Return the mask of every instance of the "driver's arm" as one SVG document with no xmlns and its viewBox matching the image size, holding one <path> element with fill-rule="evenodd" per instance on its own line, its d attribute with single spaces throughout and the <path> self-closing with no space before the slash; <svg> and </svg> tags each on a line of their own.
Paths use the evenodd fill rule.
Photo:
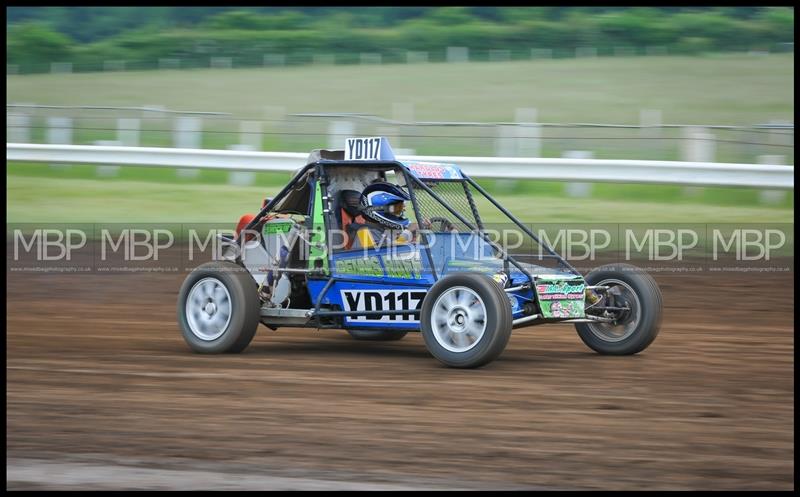
<svg viewBox="0 0 800 497">
<path fill-rule="evenodd" d="M 414 233 L 420 229 L 420 226 L 423 229 L 430 229 L 432 225 L 430 221 L 427 219 L 423 219 L 419 224 L 415 223 L 410 223 L 407 228 L 407 230 L 412 231 L 410 232 Z"/>
<path fill-rule="evenodd" d="M 406 229 L 399 235 L 395 243 L 410 243 L 416 241 L 417 237 L 417 233 L 421 225 L 422 229 L 430 229 L 432 225 L 430 221 L 424 218 L 419 224 L 415 223 L 410 223 Z"/>
<path fill-rule="evenodd" d="M 364 226 L 357 230 L 356 235 L 361 248 L 375 248 L 375 242 L 371 233 L 368 227 Z"/>
<path fill-rule="evenodd" d="M 405 229 L 396 237 L 395 242 L 397 244 L 405 244 L 413 242 L 415 238 L 416 234 L 416 228 L 409 225 L 408 229 Z"/>
</svg>

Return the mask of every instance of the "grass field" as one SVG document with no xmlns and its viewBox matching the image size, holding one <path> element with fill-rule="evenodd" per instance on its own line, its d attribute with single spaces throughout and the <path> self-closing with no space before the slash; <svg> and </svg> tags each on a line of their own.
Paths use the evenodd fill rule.
<svg viewBox="0 0 800 497">
<path fill-rule="evenodd" d="M 272 67 L 259 69 L 156 71 L 77 74 L 7 76 L 7 103 L 26 102 L 47 105 L 164 106 L 170 109 L 228 112 L 236 118 L 263 120 L 265 134 L 261 142 L 264 150 L 304 151 L 327 146 L 327 125 L 311 119 L 287 128 L 269 121 L 269 108 L 281 107 L 286 114 L 305 112 L 358 112 L 392 117 L 392 103 L 412 103 L 416 120 L 511 121 L 517 107 L 536 107 L 543 122 L 595 122 L 637 124 L 640 108 L 661 109 L 664 123 L 695 124 L 721 123 L 743 125 L 779 120 L 794 121 L 794 54 L 768 55 L 727 54 L 699 57 L 634 57 L 537 60 L 526 62 L 397 65 Z M 181 219 L 226 221 L 256 206 L 265 193 L 274 192 L 287 181 L 287 175 L 257 174 L 255 188 L 226 186 L 227 172 L 203 170 L 196 179 L 179 179 L 171 169 L 123 167 L 116 178 L 96 179 L 96 168 L 82 165 L 57 170 L 46 165 L 11 163 L 7 164 L 8 222 L 30 220 L 44 212 L 41 205 L 54 206 L 46 214 L 60 220 L 93 220 L 101 215 L 152 223 L 167 215 Z M 730 221 L 787 220 L 793 217 L 793 197 L 788 195 L 774 206 L 759 206 L 759 191 L 752 189 L 610 184 L 593 184 L 591 199 L 566 199 L 563 182 L 488 182 L 483 184 L 510 205 L 524 210 L 528 198 L 543 199 L 540 214 L 590 222 L 618 215 L 621 222 L 694 219 L 698 216 L 709 222 Z M 564 131 L 544 131 L 543 156 L 559 156 L 561 149 L 593 149 L 596 158 L 678 159 L 679 137 L 665 134 L 662 140 L 615 141 L 613 131 L 582 132 L 583 141 L 546 139 Z M 429 137 L 442 128 L 417 128 L 414 133 L 426 137 L 393 145 L 417 148 L 417 153 L 481 155 L 492 149 L 495 133 L 484 130 L 485 138 L 470 137 L 475 131 L 447 130 L 448 138 Z M 209 118 L 204 124 L 203 147 L 221 149 L 238 142 L 238 126 Z M 82 123 L 75 131 L 74 144 L 116 139 L 116 122 L 108 119 Z M 792 147 L 775 150 L 720 143 L 717 147 L 718 160 L 753 162 L 759 153 L 788 153 L 793 163 Z M 172 146 L 171 123 L 157 120 L 142 123 L 142 145 Z M 45 131 L 41 124 L 32 130 L 34 142 L 44 142 Z M 226 200 L 216 205 L 207 202 L 213 191 Z M 38 111 L 40 120 L 56 111 Z M 360 134 L 376 131 L 357 129 Z"/>
<path fill-rule="evenodd" d="M 53 105 L 96 105 L 119 106 L 163 105 L 170 109 L 227 112 L 241 118 L 264 119 L 265 106 L 282 107 L 288 113 L 313 112 L 352 112 L 391 117 L 393 103 L 413 103 L 415 120 L 512 121 L 517 107 L 536 107 L 541 122 L 596 122 L 637 125 L 641 108 L 662 109 L 665 124 L 753 124 L 775 119 L 794 121 L 794 54 L 751 55 L 743 54 L 724 54 L 695 57 L 665 56 L 536 60 L 521 62 L 392 65 L 271 67 L 255 69 L 212 69 L 44 75 L 7 75 L 7 103 L 22 102 Z"/>
<path fill-rule="evenodd" d="M 62 223 L 113 223 L 117 222 L 168 223 L 200 223 L 211 222 L 234 223 L 243 213 L 256 211 L 264 197 L 277 193 L 284 182 L 264 181 L 270 185 L 259 187 L 240 187 L 225 185 L 158 183 L 128 180 L 61 179 L 12 175 L 7 177 L 7 223 L 43 222 Z M 505 194 L 496 196 L 504 206 L 528 223 L 641 223 L 650 222 L 673 223 L 793 223 L 793 209 L 752 206 L 716 206 L 693 203 L 673 204 L 656 200 L 573 199 L 532 194 L 520 195 Z M 498 222 L 504 220 L 484 202 L 480 206 L 485 223 Z"/>
<path fill-rule="evenodd" d="M 93 180 L 96 189 L 109 187 L 116 182 L 142 182 L 152 188 L 153 183 L 167 185 L 171 188 L 182 187 L 200 187 L 228 184 L 229 172 L 217 170 L 200 170 L 196 178 L 180 178 L 173 169 L 140 167 L 121 167 L 115 177 L 98 178 L 95 166 L 74 165 L 67 167 L 52 167 L 45 164 L 23 163 L 7 163 L 7 177 L 26 177 L 22 184 L 30 184 L 29 178 L 35 182 L 67 180 Z M 596 183 L 591 186 L 590 198 L 584 201 L 609 201 L 617 203 L 640 202 L 670 204 L 691 204 L 722 207 L 749 206 L 757 207 L 760 202 L 760 190 L 745 188 L 703 187 L 689 189 L 676 185 L 656 185 Z M 563 199 L 572 202 L 580 202 L 580 199 L 568 199 L 565 190 L 567 184 L 563 182 L 524 180 L 482 180 L 477 181 L 492 194 L 510 198 L 529 196 L 551 200 Z M 266 191 L 276 191 L 290 179 L 290 173 L 256 173 L 253 186 Z M 794 197 L 787 192 L 782 199 L 766 206 L 779 209 L 793 209 Z"/>
</svg>

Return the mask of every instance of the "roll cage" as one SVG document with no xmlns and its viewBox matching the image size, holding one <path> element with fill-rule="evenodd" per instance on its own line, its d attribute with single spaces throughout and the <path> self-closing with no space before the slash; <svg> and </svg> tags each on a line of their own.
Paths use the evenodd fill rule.
<svg viewBox="0 0 800 497">
<path fill-rule="evenodd" d="M 245 232 L 254 228 L 269 212 L 305 214 L 310 217 L 311 243 L 325 248 L 323 254 L 312 252 L 309 270 L 310 276 L 327 276 L 331 253 L 329 230 L 338 226 L 333 207 L 333 197 L 330 193 L 331 173 L 339 167 L 364 168 L 387 171 L 393 170 L 401 174 L 410 195 L 414 214 L 417 219 L 423 219 L 418 198 L 417 191 L 426 193 L 468 229 L 479 236 L 502 258 L 504 271 L 509 274 L 511 264 L 527 278 L 527 285 L 533 285 L 534 277 L 527 268 L 486 234 L 484 224 L 479 214 L 473 194 L 467 185 L 477 191 L 533 241 L 548 253 L 547 257 L 556 259 L 559 269 L 579 277 L 583 277 L 578 271 L 530 229 L 493 198 L 475 181 L 458 168 L 458 178 L 443 178 L 421 177 L 409 168 L 409 163 L 394 160 L 360 161 L 332 159 L 325 157 L 337 156 L 336 151 L 321 151 L 311 155 L 315 160 L 306 164 L 275 197 L 262 208 L 239 235 L 236 241 L 241 248 Z M 469 220 L 450 205 L 430 186 L 445 182 L 461 184 L 475 222 Z M 439 279 L 429 245 L 426 238 L 425 230 L 420 230 L 421 246 L 430 265 L 434 281 Z"/>
</svg>

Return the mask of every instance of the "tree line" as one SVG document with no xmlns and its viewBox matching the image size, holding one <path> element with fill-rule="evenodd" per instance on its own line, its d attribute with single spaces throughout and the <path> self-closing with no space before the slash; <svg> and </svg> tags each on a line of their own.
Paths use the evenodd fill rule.
<svg viewBox="0 0 800 497">
<path fill-rule="evenodd" d="M 231 57 L 243 63 L 260 63 L 265 53 L 297 54 L 296 61 L 310 61 L 310 53 L 340 54 L 336 61 L 365 52 L 382 54 L 385 60 L 403 59 L 407 50 L 441 53 L 449 46 L 463 46 L 475 51 L 502 50 L 529 54 L 532 48 L 552 50 L 555 54 L 572 53 L 579 47 L 592 47 L 602 54 L 618 47 L 660 47 L 673 54 L 694 54 L 712 51 L 773 50 L 794 40 L 793 7 L 654 7 L 314 7 L 292 8 L 265 7 L 7 7 L 7 63 L 27 67 L 29 71 L 48 70 L 51 62 L 71 62 L 75 65 L 99 66 L 107 60 L 154 61 L 164 58 L 194 60 L 207 65 L 210 57 Z"/>
</svg>

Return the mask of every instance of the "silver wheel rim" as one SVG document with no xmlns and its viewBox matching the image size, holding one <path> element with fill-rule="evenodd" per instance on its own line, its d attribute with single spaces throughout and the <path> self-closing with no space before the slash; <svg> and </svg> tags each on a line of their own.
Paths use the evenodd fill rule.
<svg viewBox="0 0 800 497">
<path fill-rule="evenodd" d="M 599 286 L 609 286 L 608 292 L 624 299 L 630 308 L 629 314 L 624 323 L 617 324 L 605 323 L 589 323 L 588 328 L 596 337 L 606 342 L 619 342 L 628 338 L 634 333 L 641 319 L 641 308 L 640 301 L 638 296 L 631 286 L 624 282 L 616 279 L 606 279 L 596 284 Z"/>
<path fill-rule="evenodd" d="M 190 330 L 198 338 L 204 341 L 212 341 L 224 334 L 230 321 L 232 305 L 230 295 L 227 289 L 218 279 L 211 277 L 206 277 L 194 284 L 188 294 L 185 307 L 185 313 Z"/>
<path fill-rule="evenodd" d="M 431 325 L 436 342 L 449 351 L 457 353 L 465 352 L 476 346 L 480 341 L 485 332 L 487 316 L 485 304 L 476 292 L 469 288 L 462 286 L 449 288 L 435 300 L 431 313 Z"/>
</svg>

